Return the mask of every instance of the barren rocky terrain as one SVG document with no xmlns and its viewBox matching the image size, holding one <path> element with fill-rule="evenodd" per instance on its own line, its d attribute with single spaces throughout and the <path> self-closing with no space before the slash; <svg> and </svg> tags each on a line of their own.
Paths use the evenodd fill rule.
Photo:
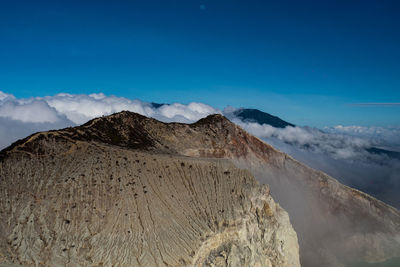
<svg viewBox="0 0 400 267">
<path fill-rule="evenodd" d="M 0 210 L 4 219 L 1 226 L 2 243 L 0 252 L 5 263 L 33 263 L 38 262 L 64 264 L 101 265 L 153 265 L 258 266 L 298 266 L 298 260 L 296 235 L 291 228 L 286 212 L 272 200 L 266 183 L 270 186 L 272 197 L 288 212 L 300 244 L 300 259 L 302 266 L 340 266 L 353 260 L 379 261 L 400 255 L 400 214 L 398 210 L 359 191 L 343 185 L 324 173 L 311 169 L 246 132 L 220 115 L 212 115 L 193 124 L 164 123 L 129 112 L 122 112 L 106 117 L 98 118 L 78 127 L 35 134 L 15 143 L 0 153 L 1 199 Z M 252 175 L 264 185 L 258 186 Z M 63 246 L 66 240 L 75 240 Z"/>
<path fill-rule="evenodd" d="M 91 141 L 70 136 L 62 131 L 35 134 L 3 152 L 0 167 L 0 266 L 228 266 L 299 266 L 299 257 L 297 236 L 290 223 L 288 214 L 271 198 L 268 185 L 259 185 L 248 171 L 237 168 L 229 160 L 191 158 L 169 153 L 160 153 L 156 150 L 149 151 L 142 146 L 113 145 L 98 139 Z M 132 136 L 128 140 L 138 142 Z"/>
</svg>

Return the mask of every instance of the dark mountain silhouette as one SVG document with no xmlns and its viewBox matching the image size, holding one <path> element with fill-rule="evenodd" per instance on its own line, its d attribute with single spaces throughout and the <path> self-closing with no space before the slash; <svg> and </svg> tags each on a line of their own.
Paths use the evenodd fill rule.
<svg viewBox="0 0 400 267">
<path fill-rule="evenodd" d="M 369 153 L 381 155 L 385 155 L 391 158 L 396 159 L 400 159 L 400 152 L 393 151 L 379 148 L 375 147 L 371 147 L 371 148 L 366 149 Z"/>
<path fill-rule="evenodd" d="M 261 124 L 267 124 L 277 128 L 285 128 L 286 126 L 290 126 L 294 127 L 295 125 L 290 123 L 283 120 L 278 117 L 272 115 L 265 112 L 263 112 L 257 109 L 252 109 L 242 108 L 233 112 L 233 114 L 245 122 L 255 122 Z"/>
</svg>

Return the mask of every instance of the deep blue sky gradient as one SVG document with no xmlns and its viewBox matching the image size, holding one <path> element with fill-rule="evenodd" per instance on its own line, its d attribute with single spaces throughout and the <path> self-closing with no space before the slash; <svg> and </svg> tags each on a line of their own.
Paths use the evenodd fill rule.
<svg viewBox="0 0 400 267">
<path fill-rule="evenodd" d="M 318 126 L 343 124 L 400 126 L 400 105 L 388 106 L 359 106 L 351 104 L 370 102 L 400 102 L 400 1 L 377 0 L 373 1 L 328 1 L 205 0 L 77 1 L 14 1 L 1 1 L 0 12 L 0 90 L 21 97 L 52 95 L 61 92 L 78 94 L 99 92 L 161 103 L 200 101 L 222 109 L 227 105 L 259 108 L 296 124 Z"/>
</svg>

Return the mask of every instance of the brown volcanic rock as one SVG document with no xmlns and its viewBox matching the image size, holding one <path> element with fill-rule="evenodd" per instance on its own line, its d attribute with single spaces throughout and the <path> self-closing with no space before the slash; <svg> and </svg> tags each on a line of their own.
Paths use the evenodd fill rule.
<svg viewBox="0 0 400 267">
<path fill-rule="evenodd" d="M 165 124 L 131 113 L 121 113 L 109 117 L 97 119 L 79 127 L 35 134 L 15 144 L 1 152 L 0 169 L 0 234 L 0 266 L 28 265 L 53 266 L 248 266 L 299 266 L 298 244 L 296 234 L 290 224 L 287 213 L 274 202 L 270 195 L 268 186 L 259 186 L 251 174 L 234 166 L 230 161 L 223 159 L 198 159 L 177 155 L 178 151 L 164 145 L 171 136 L 163 134 L 174 129 L 183 136 L 187 126 L 176 124 Z"/>
<path fill-rule="evenodd" d="M 19 141 L 2 151 L 3 156 L 12 151 L 23 151 L 38 154 L 51 152 L 52 144 L 48 145 L 49 141 L 66 142 L 73 140 L 99 142 L 126 148 L 150 151 L 157 151 L 157 153 L 181 154 L 189 156 L 227 158 L 240 158 L 252 156 L 261 160 L 277 160 L 269 154 L 276 152 L 273 148 L 243 130 L 239 127 L 220 115 L 212 115 L 193 124 L 165 123 L 132 112 L 124 111 L 113 115 L 92 120 L 81 126 L 55 131 L 34 134 L 24 139 Z M 40 144 L 42 139 L 46 139 L 44 143 Z M 284 154 L 280 158 L 284 158 Z"/>
</svg>

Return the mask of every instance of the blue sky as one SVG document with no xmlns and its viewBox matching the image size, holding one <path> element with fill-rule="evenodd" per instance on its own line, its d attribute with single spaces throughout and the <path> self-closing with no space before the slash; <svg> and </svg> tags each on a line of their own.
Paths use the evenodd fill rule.
<svg viewBox="0 0 400 267">
<path fill-rule="evenodd" d="M 325 126 L 341 124 L 352 125 L 400 126 L 400 105 L 353 105 L 359 103 L 400 103 L 400 1 L 290 1 L 217 0 L 203 1 L 192 0 L 100 1 L 17 1 L 2 2 L 0 13 L 0 90 L 21 97 L 53 95 L 62 92 L 85 94 L 97 92 L 162 103 L 199 101 L 221 109 L 228 105 L 258 108 L 300 125 Z"/>
</svg>

